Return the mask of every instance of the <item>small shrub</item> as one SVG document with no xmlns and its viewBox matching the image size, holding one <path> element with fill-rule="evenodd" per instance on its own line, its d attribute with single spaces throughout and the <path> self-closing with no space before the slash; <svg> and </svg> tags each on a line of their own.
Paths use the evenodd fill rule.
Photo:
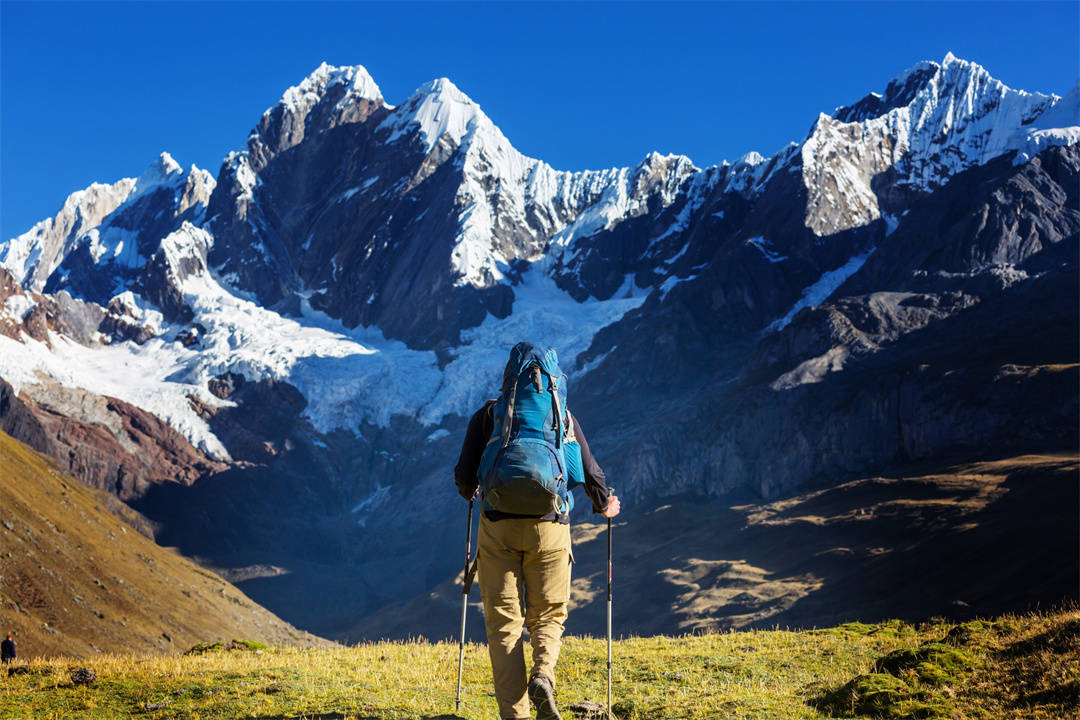
<svg viewBox="0 0 1080 720">
<path fill-rule="evenodd" d="M 223 642 L 217 641 L 219 642 L 207 642 L 197 644 L 184 653 L 186 655 L 200 655 L 221 650 L 225 647 Z"/>
<path fill-rule="evenodd" d="M 837 690 L 824 696 L 821 701 L 824 708 L 841 715 L 857 714 L 862 715 L 874 715 L 890 718 L 898 718 L 897 708 L 911 691 L 906 683 L 893 675 L 882 673 L 871 673 L 857 676 Z"/>
<path fill-rule="evenodd" d="M 70 676 L 71 680 L 74 685 L 91 685 L 95 683 L 97 679 L 97 674 L 93 670 L 83 667 L 71 669 Z"/>
<path fill-rule="evenodd" d="M 949 683 L 974 665 L 972 658 L 962 651 L 941 643 L 929 643 L 913 649 L 904 649 L 895 651 L 879 659 L 874 667 L 876 673 L 887 673 L 902 678 L 906 673 L 914 672 L 923 683 L 937 686 Z"/>
<path fill-rule="evenodd" d="M 975 620 L 959 624 L 950 630 L 946 635 L 943 642 L 948 644 L 962 646 L 970 645 L 982 638 L 988 633 L 993 631 L 997 628 L 998 623 L 980 620 Z"/>
</svg>

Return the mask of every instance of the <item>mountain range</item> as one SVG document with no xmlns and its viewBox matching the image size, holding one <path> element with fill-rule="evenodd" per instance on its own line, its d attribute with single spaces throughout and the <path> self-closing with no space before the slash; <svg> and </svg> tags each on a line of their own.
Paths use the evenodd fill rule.
<svg viewBox="0 0 1080 720">
<path fill-rule="evenodd" d="M 1033 453 L 1076 453 L 1078 424 L 1077 242 L 1080 237 L 1080 83 L 1062 96 L 1010 89 L 978 65 L 952 56 L 917 63 L 861 99 L 814 118 L 805 137 L 766 157 L 752 151 L 732 163 L 698 169 L 688 157 L 650 154 L 633 167 L 567 173 L 519 153 L 480 108 L 445 77 L 425 84 L 399 105 L 389 105 L 364 67 L 320 66 L 259 117 L 243 149 L 228 153 L 215 175 L 162 154 L 140 175 L 72 193 L 55 216 L 0 244 L 0 429 L 58 460 L 63 469 L 141 511 L 156 538 L 216 570 L 281 617 L 312 632 L 335 638 L 379 635 L 378 611 L 429 596 L 455 573 L 461 530 L 451 472 L 467 418 L 496 389 L 509 346 L 528 337 L 556 347 L 570 382 L 570 402 L 627 510 L 626 533 L 649 537 L 647 511 L 672 501 L 711 505 L 771 501 L 919 464 L 987 461 Z M 1065 584 L 1009 600 L 1007 609 L 1070 594 Z"/>
</svg>

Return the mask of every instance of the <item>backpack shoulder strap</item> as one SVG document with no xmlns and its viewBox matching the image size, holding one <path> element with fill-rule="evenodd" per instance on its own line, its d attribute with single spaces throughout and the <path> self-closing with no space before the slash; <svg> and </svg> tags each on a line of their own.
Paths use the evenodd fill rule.
<svg viewBox="0 0 1080 720">
<path fill-rule="evenodd" d="M 563 423 L 562 410 L 560 407 L 557 381 L 554 376 L 548 375 L 549 379 L 552 398 L 552 406 L 555 424 L 555 445 L 557 449 L 561 447 L 563 442 L 563 435 L 565 431 L 565 427 Z"/>
</svg>

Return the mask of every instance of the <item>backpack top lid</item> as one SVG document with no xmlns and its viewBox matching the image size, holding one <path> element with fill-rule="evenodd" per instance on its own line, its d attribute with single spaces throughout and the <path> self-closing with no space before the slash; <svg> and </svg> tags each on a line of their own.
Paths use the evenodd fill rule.
<svg viewBox="0 0 1080 720">
<path fill-rule="evenodd" d="M 518 343 L 511 349 L 509 359 L 505 367 L 503 377 L 503 388 L 505 389 L 510 378 L 516 379 L 529 364 L 536 363 L 550 378 L 558 378 L 562 375 L 559 365 L 555 349 L 534 342 L 524 341 Z"/>
</svg>

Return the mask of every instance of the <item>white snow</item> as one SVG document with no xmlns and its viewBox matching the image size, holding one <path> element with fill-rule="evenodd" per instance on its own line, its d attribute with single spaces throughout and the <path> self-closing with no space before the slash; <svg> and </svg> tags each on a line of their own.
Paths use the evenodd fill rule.
<svg viewBox="0 0 1080 720">
<path fill-rule="evenodd" d="M 377 485 L 372 494 L 352 508 L 351 513 L 355 515 L 361 515 L 356 520 L 357 524 L 362 527 L 366 527 L 367 515 L 368 513 L 381 507 L 390 497 L 390 488 L 387 486 Z"/>
<path fill-rule="evenodd" d="M 724 188 L 724 192 L 733 192 L 749 196 L 753 195 L 759 188 L 764 171 L 768 164 L 766 158 L 756 151 L 750 151 L 739 158 L 730 166 Z"/>
<path fill-rule="evenodd" d="M 843 265 L 833 270 L 825 272 L 816 282 L 804 289 L 801 297 L 789 310 L 784 316 L 776 320 L 766 328 L 766 332 L 780 330 L 787 326 L 798 312 L 804 308 L 818 305 L 825 301 L 840 285 L 860 269 L 876 248 L 872 248 L 864 253 L 852 257 Z"/>
<path fill-rule="evenodd" d="M 179 185 L 187 177 L 182 168 L 172 157 L 168 152 L 161 152 L 156 162 L 152 163 L 136 180 L 131 195 L 124 199 L 126 203 L 141 195 L 162 185 Z"/>
<path fill-rule="evenodd" d="M 489 315 L 481 325 L 462 332 L 464 345 L 457 350 L 458 356 L 442 371 L 439 388 L 430 401 L 419 406 L 418 420 L 426 424 L 438 424 L 446 414 L 470 415 L 485 399 L 496 396 L 509 349 L 519 341 L 531 340 L 555 347 L 562 368 L 572 381 L 578 374 L 573 372 L 578 355 L 588 348 L 597 332 L 644 302 L 648 291 L 637 286 L 629 274 L 620 289 L 608 300 L 589 299 L 581 304 L 558 288 L 545 271 L 546 262 L 539 262 L 524 274 L 522 283 L 513 287 L 515 298 L 511 315 L 501 320 Z"/>
<path fill-rule="evenodd" d="M 262 181 L 255 173 L 250 164 L 249 153 L 245 151 L 231 151 L 226 157 L 224 162 L 238 182 L 241 190 L 237 197 L 237 201 L 252 201 L 254 189 Z"/>
<path fill-rule="evenodd" d="M 69 387 L 78 387 L 93 393 L 119 398 L 155 415 L 183 434 L 192 444 L 216 458 L 226 459 L 227 452 L 205 422 L 191 408 L 186 395 L 194 395 L 210 405 L 222 404 L 205 387 L 175 380 L 173 374 L 185 372 L 186 363 L 194 360 L 194 352 L 165 339 L 155 338 L 140 346 L 130 342 L 109 346 L 89 348 L 50 332 L 51 349 L 43 343 L 24 336 L 21 342 L 0 335 L 0 355 L 3 359 L 3 377 L 18 391 L 23 385 L 34 384 L 50 379 Z"/>
<path fill-rule="evenodd" d="M 137 246 L 138 232 L 131 230 L 110 225 L 105 225 L 92 229 L 83 236 L 79 241 L 87 243 L 92 260 L 97 264 L 103 259 L 128 268 L 136 268 L 142 266 L 146 260 L 138 255 Z"/>
<path fill-rule="evenodd" d="M 673 287 L 678 284 L 695 279 L 697 274 L 682 278 L 675 275 L 671 275 L 664 280 L 658 288 L 659 293 L 659 300 L 662 302 Z"/>
<path fill-rule="evenodd" d="M 21 323 L 29 312 L 38 304 L 27 295 L 23 294 L 16 294 L 8 297 L 4 304 L 4 311 L 17 322 Z"/>
<path fill-rule="evenodd" d="M 443 428 L 439 428 L 433 432 L 428 435 L 426 439 L 429 442 L 433 442 L 450 435 L 450 430 Z"/>
<path fill-rule="evenodd" d="M 762 255 L 771 263 L 778 263 L 787 259 L 787 256 L 781 255 L 777 252 L 770 242 L 760 235 L 746 240 L 747 244 L 751 245 L 761 252 Z"/>
<path fill-rule="evenodd" d="M 900 220 L 898 216 L 886 213 L 882 216 L 886 225 L 886 236 L 891 235 L 898 227 Z"/>
<path fill-rule="evenodd" d="M 1078 81 L 1068 93 L 1043 112 L 1029 125 L 1013 136 L 1009 146 L 1018 150 L 1013 162 L 1018 165 L 1029 161 L 1031 157 L 1047 147 L 1080 143 L 1080 81 Z"/>
<path fill-rule="evenodd" d="M 165 326 L 163 314 L 130 290 L 114 296 L 110 301 L 110 305 L 116 303 L 122 308 L 124 313 L 140 325 L 148 328 L 156 335 L 160 334 Z"/>
<path fill-rule="evenodd" d="M 414 126 L 418 126 L 425 146 L 425 152 L 430 153 L 445 135 L 449 143 L 457 146 L 473 124 L 484 121 L 491 123 L 478 105 L 462 92 L 448 78 L 440 78 L 424 84 L 404 103 L 388 116 L 380 127 L 389 130 L 388 143 L 412 131 Z"/>
<path fill-rule="evenodd" d="M 341 202 L 346 201 L 359 192 L 361 188 L 357 187 L 345 191 L 340 194 L 337 199 L 337 202 Z"/>
</svg>

